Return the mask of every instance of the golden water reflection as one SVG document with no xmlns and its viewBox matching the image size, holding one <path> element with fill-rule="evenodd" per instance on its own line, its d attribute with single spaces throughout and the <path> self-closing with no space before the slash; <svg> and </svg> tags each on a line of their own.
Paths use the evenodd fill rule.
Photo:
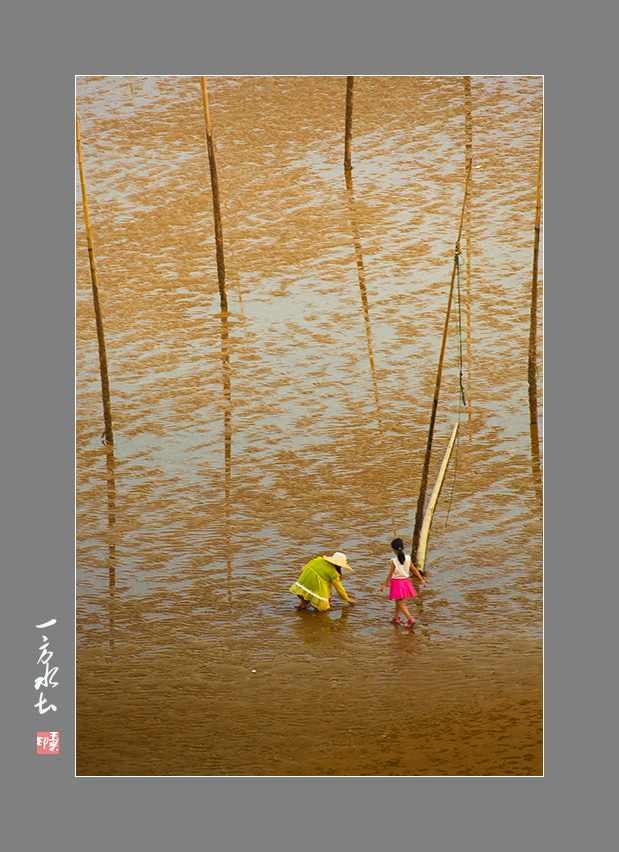
<svg viewBox="0 0 619 852">
<path fill-rule="evenodd" d="M 77 82 L 115 417 L 113 454 L 100 444 L 101 397 L 88 267 L 76 267 L 77 772 L 81 775 L 501 774 L 539 774 L 541 765 L 542 539 L 541 499 L 541 447 L 530 429 L 526 370 L 531 244 L 542 90 L 540 78 L 356 77 L 352 171 L 342 182 L 343 77 L 208 78 L 209 106 L 214 128 L 228 277 L 239 295 L 222 311 L 204 157 L 204 116 L 195 77 L 92 77 Z M 439 502 L 428 553 L 428 585 L 410 604 L 418 624 L 406 633 L 389 624 L 391 606 L 377 591 L 387 572 L 394 530 L 406 540 L 411 534 L 445 308 L 445 270 L 462 201 L 461 169 L 474 152 L 475 165 L 464 219 L 467 411 L 446 527 L 447 491 Z M 296 613 L 287 590 L 309 557 L 340 549 L 356 569 L 347 581 L 358 604 L 325 614 Z M 433 480 L 460 406 L 456 333 L 450 324 L 429 477 Z M 396 756 L 397 733 L 403 723 L 429 732 L 415 750 Z M 140 733 L 147 728 L 160 747 L 149 752 Z M 77 206 L 77 240 L 85 243 L 82 212 Z M 543 364 L 537 374 L 541 417 Z M 309 732 L 307 713 L 319 721 Z"/>
</svg>

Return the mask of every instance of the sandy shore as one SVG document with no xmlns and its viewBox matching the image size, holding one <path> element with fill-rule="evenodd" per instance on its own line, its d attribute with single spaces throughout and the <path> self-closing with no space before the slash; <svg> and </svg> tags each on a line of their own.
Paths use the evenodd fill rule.
<svg viewBox="0 0 619 852">
<path fill-rule="evenodd" d="M 139 662 L 127 649 L 110 664 L 101 653 L 83 655 L 78 668 L 77 775 L 315 776 L 384 776 L 543 775 L 543 702 L 540 675 L 522 678 L 515 655 L 501 661 L 492 669 L 433 654 L 427 661 L 425 670 L 403 672 L 372 673 L 369 667 L 351 669 L 345 660 L 302 662 L 281 656 L 268 665 L 244 660 L 235 663 L 223 654 L 220 662 L 206 664 L 198 655 L 161 655 Z"/>
<path fill-rule="evenodd" d="M 304 765 L 303 775 L 353 775 L 376 776 L 380 775 L 469 776 L 541 776 L 543 772 L 542 690 L 528 693 L 512 694 L 502 699 L 453 708 L 449 712 L 416 718 L 412 714 L 402 719 L 402 724 L 371 732 L 360 742 L 353 742 Z"/>
</svg>

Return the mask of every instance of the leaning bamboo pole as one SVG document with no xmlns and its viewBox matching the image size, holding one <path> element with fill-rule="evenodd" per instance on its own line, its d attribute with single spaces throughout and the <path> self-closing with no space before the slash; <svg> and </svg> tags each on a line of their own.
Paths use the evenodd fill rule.
<svg viewBox="0 0 619 852">
<path fill-rule="evenodd" d="M 462 231 L 471 170 L 472 160 L 469 160 L 466 175 L 464 195 L 457 239 L 456 241 L 452 271 L 439 360 L 426 449 L 417 504 L 411 551 L 412 560 L 416 565 L 420 530 L 422 525 L 429 466 L 431 454 L 432 441 L 438 405 L 444 355 L 456 274 L 460 252 L 460 242 Z"/>
<path fill-rule="evenodd" d="M 102 394 L 105 428 L 104 435 L 106 443 L 112 445 L 114 441 L 113 434 L 108 368 L 104 334 L 103 318 L 100 303 L 95 258 L 88 208 L 81 141 L 79 115 L 76 105 L 76 140 L 83 207 L 88 249 L 98 343 L 98 348 Z"/>
<path fill-rule="evenodd" d="M 453 428 L 451 437 L 439 471 L 434 489 L 430 498 L 419 537 L 419 542 L 418 551 L 414 563 L 420 573 L 424 572 L 425 559 L 428 539 L 430 529 L 436 504 L 438 500 L 447 468 L 456 438 L 459 425 L 457 422 Z"/>
<path fill-rule="evenodd" d="M 539 149 L 536 205 L 535 229 L 532 280 L 529 342 L 528 357 L 528 384 L 531 446 L 533 483 L 537 498 L 541 507 L 543 499 L 543 484 L 540 456 L 538 423 L 537 400 L 537 306 L 538 270 L 541 223 L 543 158 L 543 115 L 542 118 Z"/>
<path fill-rule="evenodd" d="M 223 240 L 217 172 L 214 146 L 211 127 L 206 80 L 206 76 L 201 76 L 201 84 L 205 117 L 207 145 L 211 182 L 216 248 L 219 291 L 222 311 L 228 309 L 225 285 L 225 273 Z"/>
<path fill-rule="evenodd" d="M 354 76 L 347 76 L 346 97 L 345 139 L 344 170 L 348 171 L 352 169 L 351 160 L 352 119 L 353 117 L 353 96 Z"/>
<path fill-rule="evenodd" d="M 537 383 L 536 374 L 537 346 L 536 342 L 537 330 L 537 305 L 538 271 L 541 219 L 541 206 L 543 159 L 543 116 L 540 132 L 535 223 L 535 229 L 532 276 L 530 322 L 528 357 L 528 383 L 530 418 L 530 423 L 537 423 Z"/>
</svg>

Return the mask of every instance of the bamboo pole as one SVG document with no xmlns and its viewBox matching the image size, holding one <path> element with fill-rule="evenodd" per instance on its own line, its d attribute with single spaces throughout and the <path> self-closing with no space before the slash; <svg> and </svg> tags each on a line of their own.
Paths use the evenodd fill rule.
<svg viewBox="0 0 619 852">
<path fill-rule="evenodd" d="M 351 159 L 352 120 L 353 116 L 353 96 L 354 76 L 347 76 L 346 95 L 346 108 L 345 131 L 345 144 L 344 167 L 345 171 L 352 170 Z"/>
<path fill-rule="evenodd" d="M 528 380 L 530 423 L 537 423 L 537 394 L 536 361 L 537 303 L 538 268 L 541 221 L 541 203 L 543 160 L 543 116 L 540 133 L 535 224 L 531 298 L 529 346 L 528 351 Z"/>
<path fill-rule="evenodd" d="M 219 194 L 214 146 L 211 128 L 206 80 L 206 76 L 201 76 L 201 84 L 205 117 L 207 145 L 210 173 L 213 204 L 213 209 L 215 232 L 217 266 L 220 301 L 222 310 L 228 309 L 225 285 L 225 271 L 223 241 Z"/>
<path fill-rule="evenodd" d="M 533 484 L 540 507 L 543 500 L 543 484 L 540 458 L 537 405 L 537 348 L 536 344 L 537 322 L 537 300 L 538 268 L 541 222 L 541 206 L 543 163 L 543 115 L 542 118 L 540 135 L 536 203 L 535 228 L 532 278 L 530 324 L 528 359 L 528 385 Z"/>
<path fill-rule="evenodd" d="M 464 88 L 465 122 L 465 161 L 467 165 L 472 158 L 472 109 L 471 86 L 471 76 L 464 76 L 463 80 Z"/>
<path fill-rule="evenodd" d="M 425 558 L 430 527 L 432 522 L 435 507 L 439 497 L 445 475 L 457 434 L 459 424 L 457 422 L 453 428 L 451 437 L 438 474 L 435 486 L 429 501 L 420 534 L 419 540 L 418 553 L 414 563 L 420 573 L 424 573 Z"/>
<path fill-rule="evenodd" d="M 113 432 L 107 359 L 105 343 L 102 313 L 100 303 L 94 250 L 88 208 L 81 141 L 79 115 L 76 105 L 76 140 L 82 199 L 87 240 L 96 324 L 104 417 L 105 429 L 104 435 L 106 443 L 112 445 L 114 441 Z"/>
<path fill-rule="evenodd" d="M 411 554 L 413 562 L 417 565 L 417 553 L 420 530 L 422 525 L 431 449 L 439 396 L 443 362 L 455 279 L 460 251 L 460 243 L 472 164 L 470 159 L 467 168 L 464 195 L 457 240 L 456 241 L 447 308 L 446 312 L 433 401 L 425 455 L 418 498 L 412 543 Z"/>
</svg>

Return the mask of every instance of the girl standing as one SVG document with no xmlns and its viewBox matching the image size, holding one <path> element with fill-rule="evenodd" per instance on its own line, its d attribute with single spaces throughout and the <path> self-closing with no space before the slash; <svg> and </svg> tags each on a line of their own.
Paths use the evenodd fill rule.
<svg viewBox="0 0 619 852">
<path fill-rule="evenodd" d="M 399 615 L 401 611 L 407 618 L 406 628 L 410 628 L 416 623 L 404 602 L 405 598 L 413 597 L 417 594 L 409 576 L 410 569 L 412 569 L 425 588 L 426 582 L 412 562 L 411 557 L 403 552 L 403 541 L 398 537 L 391 542 L 391 546 L 397 558 L 391 560 L 389 573 L 385 581 L 381 586 L 381 594 L 389 583 L 390 588 L 389 599 L 395 600 L 394 616 L 390 620 L 395 625 L 401 624 L 401 620 Z"/>
</svg>

